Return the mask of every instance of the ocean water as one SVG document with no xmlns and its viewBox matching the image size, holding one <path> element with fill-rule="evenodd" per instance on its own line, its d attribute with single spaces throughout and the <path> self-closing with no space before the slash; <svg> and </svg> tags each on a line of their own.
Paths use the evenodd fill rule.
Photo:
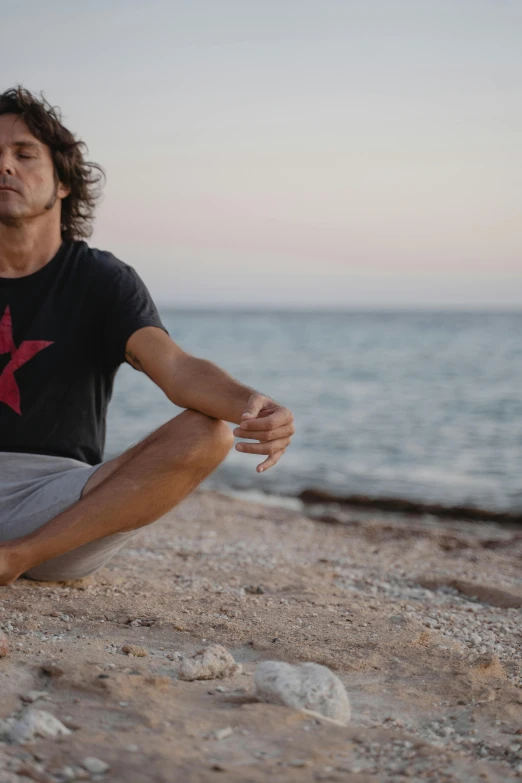
<svg viewBox="0 0 522 783">
<path fill-rule="evenodd" d="M 399 497 L 450 504 L 463 503 L 503 510 L 522 510 L 522 313 L 257 312 L 162 310 L 162 317 L 173 339 L 192 354 L 213 360 L 243 382 L 289 406 L 295 414 L 297 431 L 292 444 L 277 466 L 259 476 L 254 469 L 260 457 L 233 452 L 206 485 L 293 495 L 308 487 L 324 488 L 336 493 Z M 148 379 L 125 364 L 118 373 L 109 413 L 106 458 L 113 457 L 179 412 Z"/>
</svg>

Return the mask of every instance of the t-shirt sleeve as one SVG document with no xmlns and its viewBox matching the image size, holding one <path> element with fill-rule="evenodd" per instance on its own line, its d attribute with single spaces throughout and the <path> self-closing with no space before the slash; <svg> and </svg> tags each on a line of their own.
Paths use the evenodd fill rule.
<svg viewBox="0 0 522 783">
<path fill-rule="evenodd" d="M 107 306 L 108 310 L 106 324 L 104 331 L 104 352 L 109 366 L 118 367 L 125 359 L 125 350 L 128 339 L 137 331 L 143 327 L 152 326 L 157 327 L 169 333 L 162 322 L 156 306 L 145 284 L 136 271 L 131 266 L 124 266 L 120 272 L 108 298 Z"/>
</svg>

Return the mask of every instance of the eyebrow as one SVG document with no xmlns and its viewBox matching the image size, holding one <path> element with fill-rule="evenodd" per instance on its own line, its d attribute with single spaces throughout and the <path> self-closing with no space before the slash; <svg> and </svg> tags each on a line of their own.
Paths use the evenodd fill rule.
<svg viewBox="0 0 522 783">
<path fill-rule="evenodd" d="M 38 143 L 27 140 L 15 140 L 13 144 L 13 146 L 20 147 L 26 147 L 38 149 L 40 145 Z"/>
</svg>

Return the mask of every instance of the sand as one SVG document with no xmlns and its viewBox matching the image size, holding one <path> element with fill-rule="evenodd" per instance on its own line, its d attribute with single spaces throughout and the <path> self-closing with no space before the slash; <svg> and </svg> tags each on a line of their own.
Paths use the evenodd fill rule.
<svg viewBox="0 0 522 783">
<path fill-rule="evenodd" d="M 0 591 L 0 625 L 8 639 L 10 654 L 0 659 L 0 719 L 16 716 L 29 706 L 51 712 L 73 733 L 24 745 L 0 743 L 0 783 L 87 779 L 124 782 L 289 781 L 459 781 L 472 782 L 522 780 L 522 580 L 520 572 L 522 537 L 513 530 L 491 525 L 342 513 L 342 525 L 313 520 L 297 512 L 233 499 L 211 492 L 197 492 L 170 515 L 145 530 L 99 574 L 77 583 L 37 583 L 22 579 Z M 346 728 L 287 708 L 254 701 L 252 679 L 257 660 L 313 661 L 328 666 L 343 680 L 352 702 L 352 721 Z M 225 646 L 243 666 L 243 672 L 225 680 L 185 682 L 176 678 L 181 658 L 213 642 Z M 88 756 L 110 765 L 105 773 L 87 772 L 80 764 Z"/>
</svg>

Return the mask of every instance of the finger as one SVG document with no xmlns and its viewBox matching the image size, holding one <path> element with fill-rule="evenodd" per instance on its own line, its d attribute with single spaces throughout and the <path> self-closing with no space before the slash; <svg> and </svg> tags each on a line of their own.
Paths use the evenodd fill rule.
<svg viewBox="0 0 522 783">
<path fill-rule="evenodd" d="M 273 406 L 269 408 L 263 408 L 258 414 L 258 418 L 260 418 L 268 416 L 272 414 L 275 408 Z"/>
<path fill-rule="evenodd" d="M 265 471 L 277 463 L 284 453 L 284 449 L 275 454 L 268 457 L 264 462 L 257 466 L 256 471 L 260 473 Z"/>
<path fill-rule="evenodd" d="M 274 430 L 289 423 L 293 423 L 293 417 L 290 411 L 285 408 L 278 408 L 270 415 L 260 419 L 260 417 L 253 420 L 249 420 L 241 421 L 241 427 L 250 431 L 255 430 Z"/>
<path fill-rule="evenodd" d="M 236 450 L 240 452 L 255 454 L 261 454 L 272 455 L 278 451 L 287 447 L 290 443 L 290 438 L 285 438 L 267 443 L 240 443 L 236 445 Z"/>
<path fill-rule="evenodd" d="M 288 424 L 275 430 L 248 431 L 239 427 L 233 430 L 234 435 L 239 438 L 258 439 L 256 440 L 264 441 L 275 440 L 286 437 L 291 437 L 295 432 L 294 424 Z"/>
<path fill-rule="evenodd" d="M 257 394 L 253 394 L 249 399 L 246 407 L 242 415 L 242 420 L 245 419 L 256 418 L 266 402 L 267 402 L 266 398 L 262 395 Z"/>
</svg>

